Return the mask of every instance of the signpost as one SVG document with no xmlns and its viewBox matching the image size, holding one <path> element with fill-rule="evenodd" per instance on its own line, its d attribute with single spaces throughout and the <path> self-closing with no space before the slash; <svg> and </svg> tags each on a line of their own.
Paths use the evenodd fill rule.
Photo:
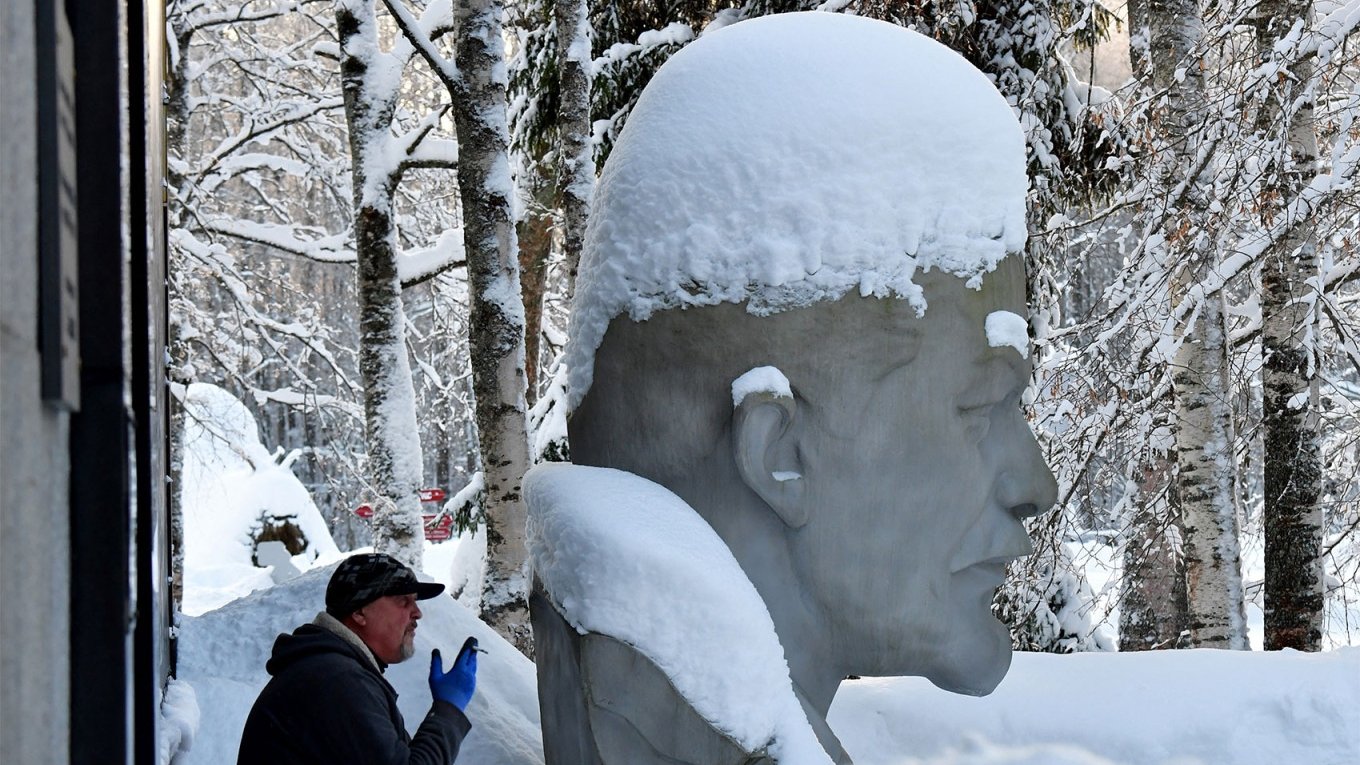
<svg viewBox="0 0 1360 765">
<path fill-rule="evenodd" d="M 445 541 L 451 539 L 453 535 L 453 515 L 423 514 L 425 539 L 432 541 Z M 422 502 L 439 502 L 446 499 L 446 492 L 438 487 L 418 490 Z M 372 506 L 368 504 L 361 504 L 353 510 L 355 515 L 366 520 L 371 519 L 375 513 Z"/>
<path fill-rule="evenodd" d="M 437 488 L 420 489 L 419 494 L 421 502 L 435 502 L 444 501 L 446 497 L 446 493 L 443 489 Z"/>
<path fill-rule="evenodd" d="M 452 515 L 439 516 L 426 514 L 424 518 L 425 524 L 425 539 L 432 541 L 444 541 L 452 538 L 453 530 L 453 519 Z M 437 517 L 439 522 L 433 523 Z"/>
</svg>

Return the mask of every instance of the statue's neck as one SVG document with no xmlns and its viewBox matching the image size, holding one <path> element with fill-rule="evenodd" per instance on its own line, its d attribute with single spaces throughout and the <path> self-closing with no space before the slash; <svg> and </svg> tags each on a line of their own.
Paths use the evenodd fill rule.
<svg viewBox="0 0 1360 765">
<path fill-rule="evenodd" d="M 825 717 L 841 681 L 847 674 L 843 650 L 833 643 L 827 629 L 827 618 L 811 595 L 810 583 L 802 581 L 800 570 L 794 563 L 789 542 L 784 535 L 789 532 L 775 514 L 762 504 L 759 508 L 733 508 L 734 512 L 718 515 L 725 527 L 717 529 L 765 603 L 788 663 L 791 677 L 802 699 L 821 717 Z"/>
<path fill-rule="evenodd" d="M 819 608 L 792 557 L 788 528 L 760 498 L 748 491 L 733 488 L 740 484 L 735 474 L 723 476 L 722 471 L 733 471 L 729 460 L 718 460 L 707 474 L 728 479 L 691 482 L 672 489 L 700 512 L 725 542 L 766 605 L 788 663 L 791 678 L 806 713 L 833 758 L 841 751 L 839 762 L 850 762 L 824 721 L 837 689 L 847 672 L 842 653 L 829 637 L 826 618 Z"/>
</svg>

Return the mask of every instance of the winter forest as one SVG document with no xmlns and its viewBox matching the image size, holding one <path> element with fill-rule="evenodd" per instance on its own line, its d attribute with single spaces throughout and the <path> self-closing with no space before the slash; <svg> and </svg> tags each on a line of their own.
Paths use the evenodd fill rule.
<svg viewBox="0 0 1360 765">
<path fill-rule="evenodd" d="M 1060 487 L 1057 509 L 1027 522 L 1038 551 L 1013 568 L 993 607 L 1021 651 L 1057 654 L 1204 648 L 1330 651 L 1360 644 L 1360 206 L 1353 180 L 1360 161 L 1360 9 L 1358 0 L 750 0 L 635 3 L 607 0 L 168 0 L 167 77 L 174 547 L 177 600 L 194 617 L 271 582 L 264 565 L 332 562 L 340 552 L 369 546 L 449 576 L 461 604 L 530 657 L 520 476 L 535 462 L 567 459 L 563 350 L 578 256 L 595 179 L 642 88 L 667 58 L 706 32 L 764 14 L 809 10 L 870 16 L 912 28 L 955 49 L 993 81 L 1025 128 L 1029 176 L 1027 260 L 1035 373 L 1022 405 Z M 252 496 L 222 478 L 226 464 L 247 466 Z M 451 529 L 454 541 L 426 544 L 426 529 Z"/>
</svg>

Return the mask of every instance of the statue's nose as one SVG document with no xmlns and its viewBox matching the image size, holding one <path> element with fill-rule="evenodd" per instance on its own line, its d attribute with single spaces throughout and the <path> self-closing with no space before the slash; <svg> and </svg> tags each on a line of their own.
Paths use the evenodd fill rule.
<svg viewBox="0 0 1360 765">
<path fill-rule="evenodd" d="M 998 484 L 998 501 L 1015 516 L 1023 518 L 1036 516 L 1051 510 L 1057 500 L 1057 484 L 1027 423 L 1021 420 L 1022 437 L 1012 446 Z"/>
</svg>

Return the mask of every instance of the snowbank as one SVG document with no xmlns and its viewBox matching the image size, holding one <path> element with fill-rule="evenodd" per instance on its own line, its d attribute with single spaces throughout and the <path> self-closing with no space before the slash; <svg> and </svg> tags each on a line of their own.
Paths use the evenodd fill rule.
<svg viewBox="0 0 1360 765">
<path fill-rule="evenodd" d="M 291 565 L 301 570 L 342 557 L 310 495 L 290 469 L 296 453 L 270 452 L 261 442 L 256 421 L 246 406 L 226 391 L 210 384 L 194 383 L 184 390 L 183 470 L 181 500 L 184 514 L 185 598 L 182 607 L 185 614 L 198 614 L 222 605 L 249 592 L 272 585 L 271 568 L 255 566 L 252 536 L 265 524 L 291 523 L 305 536 L 305 549 L 292 557 Z"/>
<path fill-rule="evenodd" d="M 181 753 L 192 749 L 194 739 L 200 726 L 201 715 L 192 686 L 187 682 L 170 677 L 161 700 L 158 751 L 158 764 L 165 765 L 182 762 Z"/>
<path fill-rule="evenodd" d="M 896 295 L 926 308 L 912 274 L 934 268 L 968 278 L 974 285 L 1008 253 L 1021 252 L 1026 238 L 1024 207 L 1026 186 L 1024 137 L 1012 111 L 987 78 L 950 49 L 922 35 L 885 22 L 832 13 L 793 13 L 747 20 L 704 35 L 666 61 L 640 96 L 601 176 L 580 265 L 567 359 L 572 409 L 590 386 L 593 355 L 611 318 L 624 313 L 639 321 L 665 308 L 747 301 L 748 311 L 768 313 L 840 297 L 852 289 L 863 295 Z"/>
<path fill-rule="evenodd" d="M 844 682 L 832 706 L 828 719 L 857 765 L 905 765 L 917 763 L 1073 763 L 1106 762 L 1124 765 L 1276 765 L 1283 762 L 1342 765 L 1360 762 L 1360 649 L 1350 648 L 1320 654 L 1199 650 L 1128 653 L 1085 653 L 1066 655 L 1016 653 L 1008 676 L 990 697 L 974 698 L 941 692 L 921 678 L 879 678 Z"/>
<path fill-rule="evenodd" d="M 269 678 L 263 669 L 276 635 L 310 621 L 323 606 L 325 586 L 335 566 L 327 566 L 246 597 L 198 617 L 184 617 L 180 628 L 178 678 L 191 684 L 204 715 L 192 749 L 177 763 L 211 765 L 234 762 L 244 721 L 256 696 Z M 446 656 L 452 656 L 468 635 L 475 635 L 488 653 L 479 657 L 478 690 L 467 712 L 474 725 L 457 765 L 541 765 L 542 759 L 534 665 L 452 598 L 441 596 L 421 603 L 424 614 L 417 632 L 415 658 L 389 668 L 386 675 L 400 695 L 399 706 L 412 732 L 430 707 L 428 679 L 430 650 L 438 646 Z"/>
<path fill-rule="evenodd" d="M 1275 765 L 1282 763 L 1352 765 L 1360 759 L 1360 647 L 1317 654 L 1286 652 L 1171 651 L 1141 653 L 1015 654 L 1010 673 L 992 696 L 977 698 L 948 694 L 917 678 L 862 679 L 843 683 L 828 720 L 857 765 Z M 275 635 L 313 618 L 331 570 L 328 566 L 199 617 L 183 617 L 179 645 L 179 679 L 192 685 L 202 716 L 192 747 L 177 763 L 216 765 L 234 762 L 241 729 L 253 700 L 267 678 L 262 669 Z M 457 765 L 538 765 L 542 760 L 533 666 L 452 599 L 438 598 L 422 604 L 426 615 L 417 634 L 417 658 L 388 670 L 408 722 L 419 722 L 429 701 L 426 656 L 434 645 L 451 652 L 471 633 L 491 652 L 479 660 L 479 690 L 469 712 L 475 725 Z M 725 669 L 739 659 L 724 654 Z"/>
</svg>

